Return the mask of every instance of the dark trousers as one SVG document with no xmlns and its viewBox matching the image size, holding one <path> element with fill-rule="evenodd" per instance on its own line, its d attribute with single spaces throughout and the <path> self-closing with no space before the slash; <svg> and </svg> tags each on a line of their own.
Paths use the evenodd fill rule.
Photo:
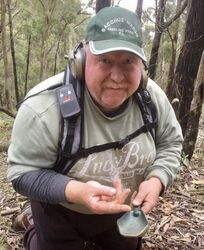
<svg viewBox="0 0 204 250">
<path fill-rule="evenodd" d="M 98 246 L 100 246 L 102 250 L 136 250 L 140 249 L 140 241 L 136 238 L 127 238 L 120 235 L 116 225 L 116 220 L 122 215 L 91 215 L 81 214 L 70 210 L 59 205 L 43 204 L 32 200 L 31 204 L 34 222 L 34 225 L 27 229 L 24 239 L 24 246 L 26 250 L 84 250 L 86 241 L 92 242 Z"/>
</svg>

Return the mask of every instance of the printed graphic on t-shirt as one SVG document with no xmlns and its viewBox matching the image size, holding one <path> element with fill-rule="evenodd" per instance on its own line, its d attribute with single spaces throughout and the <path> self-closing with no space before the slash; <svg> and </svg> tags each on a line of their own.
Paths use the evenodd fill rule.
<svg viewBox="0 0 204 250">
<path fill-rule="evenodd" d="M 150 166 L 153 162 L 155 157 L 155 150 L 152 144 L 145 144 L 141 142 L 135 140 L 132 140 L 121 149 L 111 149 L 98 153 L 94 153 L 90 155 L 86 158 L 80 159 L 73 168 L 69 171 L 69 176 L 81 181 L 85 182 L 91 180 L 95 180 L 103 184 L 111 186 L 114 179 L 120 178 L 124 189 L 126 187 L 133 189 L 142 181 L 144 173 L 146 167 Z"/>
</svg>

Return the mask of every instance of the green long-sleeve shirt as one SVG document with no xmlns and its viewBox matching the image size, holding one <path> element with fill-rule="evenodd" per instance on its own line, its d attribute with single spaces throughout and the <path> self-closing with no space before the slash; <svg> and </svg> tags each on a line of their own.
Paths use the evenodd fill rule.
<svg viewBox="0 0 204 250">
<path fill-rule="evenodd" d="M 154 176 L 159 177 L 165 189 L 173 182 L 180 167 L 180 156 L 182 145 L 182 136 L 181 129 L 170 104 L 164 92 L 150 79 L 147 86 L 157 110 L 158 116 L 158 126 L 156 132 L 156 142 L 149 133 L 144 133 L 133 139 L 121 149 L 111 149 L 98 153 L 91 154 L 87 158 L 83 158 L 78 161 L 68 174 L 69 177 L 82 181 L 95 180 L 107 185 L 111 185 L 114 178 L 120 178 L 123 186 L 130 188 L 133 192 L 143 180 Z M 28 172 L 40 169 L 52 169 L 56 161 L 61 124 L 59 106 L 56 96 L 55 91 L 52 90 L 38 95 L 29 99 L 22 104 L 14 124 L 11 143 L 8 153 L 8 178 L 12 180 Z M 89 95 L 88 91 L 85 92 L 84 113 L 83 140 L 83 146 L 87 148 L 92 146 L 119 140 L 124 138 L 143 125 L 143 119 L 139 108 L 133 97 L 129 99 L 126 109 L 121 113 L 113 117 L 109 117 L 103 114 L 93 102 Z M 36 86 L 29 94 L 33 94 L 44 88 L 62 81 L 63 74 L 59 74 Z M 82 207 L 70 204 L 65 204 L 71 209 L 81 212 L 88 212 Z"/>
</svg>

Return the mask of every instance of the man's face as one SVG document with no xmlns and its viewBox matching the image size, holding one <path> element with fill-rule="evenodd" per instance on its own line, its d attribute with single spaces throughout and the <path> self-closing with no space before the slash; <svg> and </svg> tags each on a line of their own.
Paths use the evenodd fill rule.
<svg viewBox="0 0 204 250">
<path fill-rule="evenodd" d="M 99 55 L 93 55 L 87 47 L 86 52 L 85 79 L 86 85 L 92 97 L 99 107 L 104 111 L 111 111 L 117 108 L 128 98 L 136 91 L 139 85 L 141 77 L 142 67 L 142 63 L 141 59 L 134 54 L 130 52 L 124 51 L 119 51 L 106 53 Z"/>
</svg>

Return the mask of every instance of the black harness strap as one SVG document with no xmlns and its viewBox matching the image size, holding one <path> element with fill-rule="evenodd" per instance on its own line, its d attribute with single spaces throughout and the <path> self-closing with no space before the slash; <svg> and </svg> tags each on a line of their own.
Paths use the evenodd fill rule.
<svg viewBox="0 0 204 250">
<path fill-rule="evenodd" d="M 151 130 L 149 130 L 155 142 L 156 138 L 156 128 L 158 124 L 158 120 L 156 107 L 152 101 L 150 94 L 147 89 L 143 89 L 138 92 L 134 92 L 136 93 L 134 95 L 137 101 L 137 103 L 141 111 L 141 113 L 143 117 L 144 124 L 153 123 L 154 125 Z"/>
<path fill-rule="evenodd" d="M 62 124 L 61 129 L 61 134 L 59 140 L 58 146 L 59 146 L 58 154 L 54 169 L 58 172 L 62 173 L 64 169 L 64 168 L 67 164 L 67 158 L 63 158 L 63 152 L 67 152 L 67 153 L 71 154 L 74 140 L 76 124 L 79 117 L 83 115 L 79 113 L 78 114 L 65 118 L 64 119 L 62 115 L 61 124 Z M 65 70 L 63 84 L 63 86 L 70 84 L 72 84 L 74 89 L 75 93 L 78 93 L 77 84 L 78 84 L 77 80 L 73 78 L 73 76 L 70 71 L 68 65 L 66 65 Z M 77 94 L 78 101 L 80 101 L 80 95 L 78 96 Z"/>
<path fill-rule="evenodd" d="M 56 163 L 54 169 L 58 172 L 63 173 L 64 171 L 64 167 L 66 166 L 68 159 L 62 155 L 66 152 L 71 155 L 73 142 L 74 140 L 75 129 L 78 116 L 77 117 L 73 117 L 65 119 L 64 118 L 64 122 L 63 133 L 66 133 L 65 139 L 65 141 L 59 145 L 59 151 Z M 64 147 L 62 146 L 63 144 L 64 146 Z"/>
<path fill-rule="evenodd" d="M 74 133 L 76 125 L 77 117 L 73 117 L 70 119 L 67 120 L 69 121 L 66 121 L 68 125 L 67 134 L 65 144 L 64 151 L 70 153 L 71 153 L 73 143 L 74 139 Z"/>
<path fill-rule="evenodd" d="M 129 141 L 143 133 L 145 133 L 152 130 L 155 126 L 155 124 L 153 123 L 149 123 L 145 125 L 138 129 L 134 132 L 123 139 L 119 141 L 113 142 L 95 146 L 85 149 L 81 149 L 77 152 L 75 154 L 71 154 L 65 151 L 62 154 L 63 157 L 70 160 L 74 160 L 86 157 L 91 154 L 93 153 L 100 152 L 110 149 L 120 149 L 128 143 Z"/>
</svg>

